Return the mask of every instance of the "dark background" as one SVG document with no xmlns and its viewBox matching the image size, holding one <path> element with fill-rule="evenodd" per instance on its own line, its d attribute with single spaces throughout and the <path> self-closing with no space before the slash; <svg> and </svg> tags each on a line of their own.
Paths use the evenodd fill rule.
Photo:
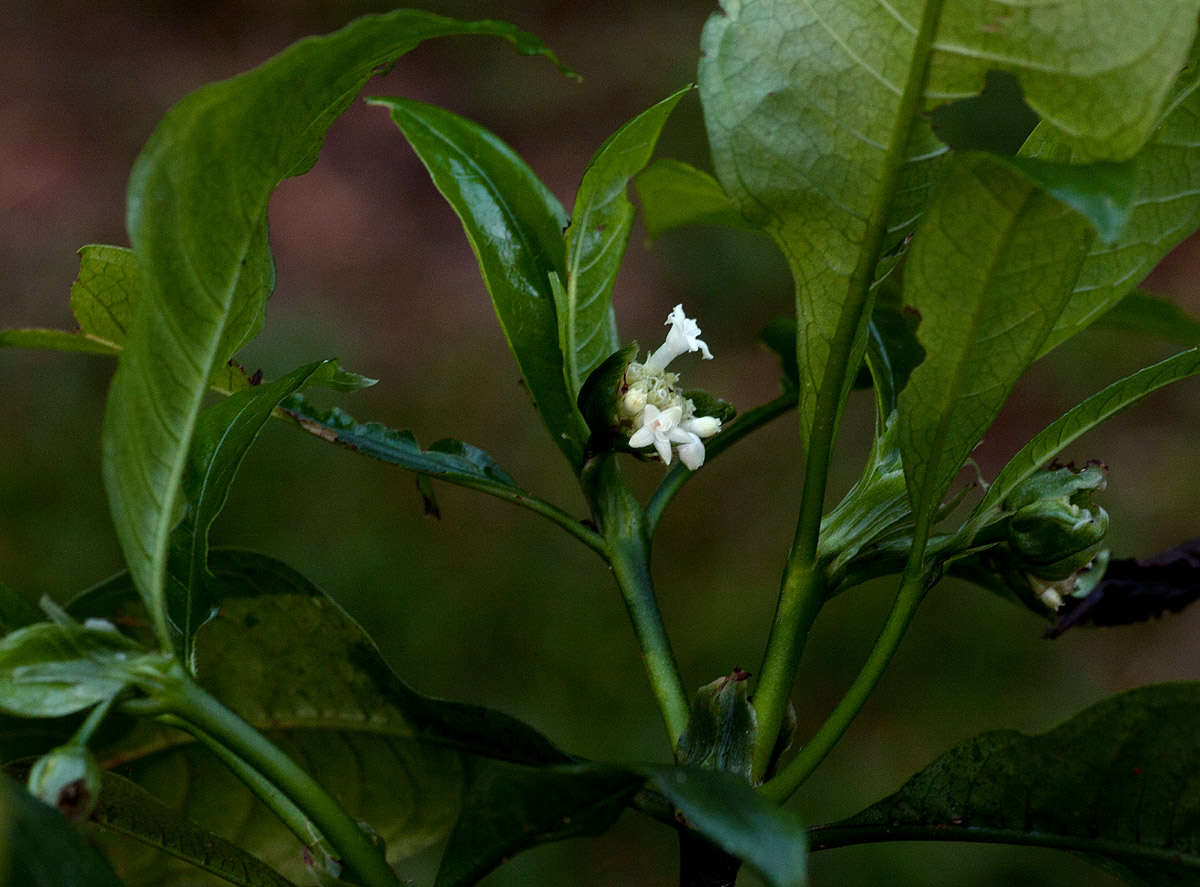
<svg viewBox="0 0 1200 887">
<path fill-rule="evenodd" d="M 399 673 L 424 693 L 487 704 L 525 719 L 574 752 L 591 757 L 663 761 L 669 752 L 616 588 L 598 558 L 535 516 L 467 491 L 440 486 L 441 521 L 424 518 L 412 476 L 273 424 L 248 459 L 213 542 L 256 548 L 282 558 L 328 590 L 371 630 Z M 280 275 L 265 331 L 241 359 L 273 378 L 308 360 L 332 356 L 382 383 L 341 401 L 355 416 L 413 430 L 423 443 L 450 435 L 484 447 L 522 484 L 582 515 L 582 500 L 523 392 L 462 231 L 385 113 L 358 103 L 334 126 L 315 170 L 280 187 L 271 205 L 272 237 Z M 377 4 L 300 2 L 282 6 L 246 0 L 186 8 L 169 2 L 9 4 L 0 38 L 0 326 L 72 326 L 66 299 L 82 243 L 128 243 L 123 228 L 124 179 L 141 144 L 166 108 L 202 83 L 241 72 L 306 34 L 333 29 Z M 841 817 L 897 788 L 906 777 L 948 746 L 987 728 L 1041 730 L 1112 692 L 1149 682 L 1198 677 L 1197 611 L 1118 631 L 1078 630 L 1049 643 L 1037 618 L 970 587 L 945 583 L 931 595 L 874 699 L 794 804 L 811 823 Z M 431 3 L 426 8 L 453 16 L 506 18 L 537 34 L 585 78 L 580 84 L 482 37 L 447 39 L 419 48 L 365 91 L 434 101 L 490 127 L 519 151 L 568 208 L 590 153 L 621 123 L 694 78 L 698 39 L 711 2 Z M 736 667 L 757 668 L 798 503 L 799 457 L 793 421 L 787 417 L 704 469 L 669 510 L 655 545 L 657 590 L 687 684 L 696 687 Z M 0 475 L 0 580 L 30 595 L 64 598 L 122 567 L 100 483 L 97 434 L 112 361 L 72 354 L 0 352 L 3 460 Z M 709 229 L 671 234 L 652 244 L 637 228 L 614 297 L 623 339 L 657 345 L 666 312 L 678 301 L 699 319 L 716 361 L 679 361 L 688 381 L 750 408 L 777 391 L 776 362 L 755 340 L 760 327 L 791 309 L 790 281 L 774 248 L 753 236 Z M 1065 457 L 1109 463 L 1113 554 L 1146 556 L 1196 534 L 1198 390 L 1195 382 L 1177 385 L 1079 442 Z M 1008 848 L 893 845 L 818 853 L 812 863 L 815 885 L 1099 884 L 1100 873 L 1064 854 Z M 1033 367 L 976 456 L 988 478 L 1031 434 L 1094 389 L 1174 349 L 1164 344 L 1090 331 Z M 669 885 L 675 877 L 671 832 L 628 815 L 611 835 L 534 850 L 488 879 L 487 884 Z M 804 734 L 815 728 L 855 673 L 886 611 L 893 588 L 885 581 L 834 600 L 817 624 L 794 694 Z M 658 153 L 709 166 L 699 102 L 693 94 L 674 112 Z M 839 497 L 862 464 L 871 422 L 869 397 L 857 395 L 849 407 L 831 493 Z M 1179 254 L 1154 285 L 1200 311 L 1193 261 Z M 632 467 L 640 492 L 652 491 L 661 466 Z"/>
</svg>

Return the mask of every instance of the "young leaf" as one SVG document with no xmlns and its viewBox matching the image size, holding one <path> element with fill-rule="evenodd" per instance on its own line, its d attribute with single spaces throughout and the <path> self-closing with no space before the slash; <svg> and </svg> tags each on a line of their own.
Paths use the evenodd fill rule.
<svg viewBox="0 0 1200 887">
<path fill-rule="evenodd" d="M 594 764 L 535 768 L 477 758 L 468 765 L 468 788 L 464 801 L 464 810 L 450 837 L 434 887 L 468 887 L 515 854 L 536 845 L 577 836 L 601 834 L 609 828 L 644 781 L 640 775 L 625 768 Z"/>
<path fill-rule="evenodd" d="M 569 228 L 566 232 L 566 287 L 563 299 L 556 299 L 560 341 L 570 395 L 576 396 L 591 371 L 618 348 L 617 328 L 611 304 L 612 291 L 629 239 L 635 212 L 626 195 L 627 182 L 647 164 L 669 114 L 691 87 L 685 87 L 638 115 L 610 136 L 591 159 L 578 190 Z"/>
<path fill-rule="evenodd" d="M 898 435 L 916 521 L 930 519 L 952 480 L 1002 406 L 1013 385 L 1034 357 L 1066 302 L 1083 256 L 1077 245 L 1088 235 L 1087 222 L 1014 172 L 983 154 L 960 159 L 923 217 L 905 267 L 905 299 L 920 315 L 918 338 L 927 353 L 899 397 Z"/>
<path fill-rule="evenodd" d="M 986 519 L 989 511 L 999 506 L 1013 490 L 1083 434 L 1162 387 L 1200 372 L 1200 349 L 1190 349 L 1143 369 L 1110 385 L 1083 401 L 1037 434 L 1011 458 L 992 483 L 984 497 L 973 511 L 971 521 Z"/>
<path fill-rule="evenodd" d="M 498 317 L 531 396 L 554 440 L 577 471 L 581 465 L 588 431 L 567 384 L 550 273 L 567 280 L 562 232 L 569 220 L 556 198 L 509 147 L 481 126 L 437 107 L 399 98 L 375 98 L 370 102 L 384 107 L 424 163 L 434 183 L 458 215 L 474 251 Z"/>
<path fill-rule="evenodd" d="M 110 343 L 117 348 L 123 348 L 141 296 L 141 276 L 136 255 L 128 248 L 99 244 L 90 244 L 80 248 L 80 271 L 72 285 L 70 300 L 71 308 L 82 334 L 94 340 Z"/>
<path fill-rule="evenodd" d="M 0 887 L 62 887 L 66 885 L 86 885 L 90 887 L 123 887 L 122 883 L 99 854 L 94 851 L 59 813 L 31 796 L 26 790 L 4 774 L 0 773 Z"/>
<path fill-rule="evenodd" d="M 1196 816 L 1200 782 L 1194 763 L 1200 752 L 1200 684 L 1193 682 L 1144 687 L 1106 699 L 1047 733 L 1032 736 L 1009 730 L 986 733 L 953 748 L 907 782 L 899 791 L 849 819 L 812 830 L 813 850 L 877 841 L 926 840 L 1024 844 L 1070 850 L 1136 884 L 1193 884 L 1200 875 L 1200 819 Z"/>
<path fill-rule="evenodd" d="M 169 534 L 178 516 L 181 481 L 197 416 L 214 372 L 257 332 L 275 273 L 267 241 L 267 203 L 281 180 L 307 171 L 315 161 L 326 130 L 373 73 L 428 38 L 464 32 L 500 36 L 529 52 L 546 52 L 535 40 L 511 26 L 495 22 L 465 23 L 410 10 L 359 19 L 331 35 L 301 41 L 252 71 L 200 89 L 176 105 L 160 123 L 133 167 L 128 195 L 127 225 L 141 280 L 140 303 L 109 394 L 102 442 L 105 479 L 118 536 L 137 587 L 147 603 L 162 643 L 169 643 L 164 588 Z"/>
<path fill-rule="evenodd" d="M 104 772 L 98 806 L 90 819 L 100 831 L 101 843 L 110 846 L 112 853 L 120 855 L 128 887 L 141 883 L 163 883 L 168 867 L 151 863 L 148 871 L 130 864 L 137 855 L 129 849 L 121 852 L 115 839 L 124 838 L 141 843 L 181 861 L 186 866 L 172 866 L 183 872 L 182 877 L 194 877 L 199 869 L 238 887 L 295 887 L 292 883 L 252 854 L 173 811 L 143 788 L 112 772 Z M 148 861 L 159 854 L 148 854 Z"/>
<path fill-rule="evenodd" d="M 396 677 L 361 627 L 305 579 L 282 564 L 264 556 L 218 549 L 210 553 L 209 566 L 215 576 L 217 615 L 196 633 L 194 660 L 199 681 L 319 779 L 345 803 L 352 814 L 370 823 L 385 841 L 393 863 L 446 835 L 459 812 L 466 757 L 479 756 L 535 766 L 569 764 L 573 761 L 534 729 L 508 716 L 476 706 L 423 698 Z M 300 881 L 305 875 L 301 849 L 286 829 L 211 754 L 177 732 L 146 724 L 96 750 L 102 762 L 121 762 L 120 772 L 202 827 L 236 843 L 288 877 Z M 121 612 L 123 623 L 145 624 L 144 609 L 125 574 L 73 600 L 69 610 L 76 616 Z M 152 886 L 157 868 L 147 868 L 145 884 Z"/>
<path fill-rule="evenodd" d="M 743 780 L 724 772 L 678 767 L 645 768 L 651 784 L 665 795 L 678 810 L 691 828 L 728 853 L 739 858 L 756 870 L 771 887 L 803 887 L 807 882 L 807 839 L 803 826 L 794 814 L 765 800 Z"/>
<path fill-rule="evenodd" d="M 717 181 L 711 175 L 684 162 L 669 158 L 660 158 L 636 176 L 634 182 L 642 207 L 644 222 L 649 233 L 655 237 L 670 230 L 695 225 L 714 225 L 754 231 L 758 230 L 745 219 Z"/>
<path fill-rule="evenodd" d="M 1183 345 L 1195 346 L 1200 345 L 1200 320 L 1184 311 L 1181 307 L 1168 299 L 1139 290 L 1130 293 L 1119 301 L 1093 324 L 1094 328 L 1136 333 Z"/>
<path fill-rule="evenodd" d="M 180 638 L 179 651 L 184 662 L 189 662 L 195 631 L 213 609 L 208 588 L 207 552 L 210 527 L 225 504 L 237 472 L 245 456 L 279 403 L 306 385 L 334 380 L 342 372 L 334 360 L 304 366 L 277 380 L 253 386 L 203 410 L 198 418 L 183 480 L 184 517 L 172 535 L 172 580 L 168 592 L 168 615 Z"/>
</svg>

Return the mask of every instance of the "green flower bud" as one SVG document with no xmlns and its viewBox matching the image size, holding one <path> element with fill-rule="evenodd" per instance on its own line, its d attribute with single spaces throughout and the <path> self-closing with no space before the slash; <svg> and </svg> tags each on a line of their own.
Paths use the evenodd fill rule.
<svg viewBox="0 0 1200 887">
<path fill-rule="evenodd" d="M 44 802 L 58 809 L 64 816 L 73 821 L 82 821 L 89 817 L 98 799 L 101 781 L 101 770 L 90 751 L 83 744 L 68 744 L 52 750 L 37 761 L 29 773 L 28 786 L 30 792 Z"/>
<path fill-rule="evenodd" d="M 1013 515 L 1009 527 L 1009 539 L 1019 563 L 1026 571 L 1043 579 L 1056 580 L 1065 578 L 1088 564 L 1103 546 L 1103 541 L 1108 528 L 1108 514 L 1100 506 L 1082 507 L 1061 499 L 1038 501 L 1023 508 Z"/>
</svg>

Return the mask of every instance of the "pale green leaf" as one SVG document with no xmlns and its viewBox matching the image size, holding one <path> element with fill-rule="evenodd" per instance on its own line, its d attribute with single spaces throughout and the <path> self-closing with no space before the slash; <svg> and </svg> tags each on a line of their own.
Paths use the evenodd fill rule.
<svg viewBox="0 0 1200 887">
<path fill-rule="evenodd" d="M 120 353 L 120 349 L 105 341 L 100 341 L 79 332 L 42 328 L 21 328 L 0 331 L 0 347 L 11 347 L 84 353 L 108 356 L 114 356 Z"/>
<path fill-rule="evenodd" d="M 715 225 L 754 231 L 758 230 L 745 219 L 717 181 L 711 175 L 684 162 L 669 158 L 658 159 L 635 177 L 634 184 L 642 206 L 643 219 L 649 233 L 654 236 L 679 228 L 694 225 Z"/>
<path fill-rule="evenodd" d="M 576 396 L 590 372 L 618 348 L 617 328 L 611 302 L 612 291 L 630 236 L 635 211 L 626 194 L 628 181 L 647 165 L 666 120 L 679 101 L 692 87 L 685 87 L 638 115 L 611 135 L 596 152 L 585 171 L 576 199 L 569 228 L 566 232 L 566 282 L 564 298 L 556 299 L 560 341 L 570 395 Z"/>
<path fill-rule="evenodd" d="M 951 481 L 1000 410 L 1013 385 L 1036 355 L 1066 301 L 1084 255 L 1077 246 L 1092 234 L 1086 221 L 1015 172 L 985 155 L 969 155 L 957 163 L 923 218 L 905 267 L 905 300 L 920 316 L 917 338 L 927 354 L 899 396 L 898 434 L 910 496 L 918 524 L 932 517 Z"/>
<path fill-rule="evenodd" d="M 566 280 L 563 230 L 569 221 L 559 202 L 514 151 L 485 128 L 438 107 L 399 98 L 376 98 L 371 103 L 384 106 L 428 170 L 432 180 L 459 217 L 477 259 L 496 312 L 530 394 L 553 439 L 577 471 L 581 465 L 588 431 L 567 383 L 559 340 L 559 328 L 550 275 Z"/>
<path fill-rule="evenodd" d="M 71 288 L 70 305 L 82 333 L 89 337 L 108 342 L 119 348 L 124 347 L 141 295 L 141 281 L 137 258 L 131 249 L 111 245 L 91 244 L 80 248 L 80 271 Z"/>
<path fill-rule="evenodd" d="M 420 12 L 403 10 L 357 20 L 337 33 L 301 41 L 249 73 L 199 89 L 175 106 L 158 126 L 134 166 L 128 191 L 127 226 L 141 279 L 140 304 L 109 395 L 102 442 L 105 479 L 120 543 L 139 591 L 146 600 L 162 643 L 167 643 L 164 586 L 169 533 L 179 516 L 181 480 L 195 423 L 212 375 L 260 328 L 265 301 L 274 283 L 274 268 L 267 242 L 267 207 L 271 193 L 281 180 L 307 171 L 315 161 L 326 130 L 374 73 L 427 38 L 462 32 L 505 37 L 523 51 L 544 52 L 544 47 L 512 26 L 495 22 L 464 23 Z"/>
<path fill-rule="evenodd" d="M 1024 844 L 1072 851 L 1136 885 L 1200 885 L 1200 778 L 1194 763 L 1200 753 L 1200 684 L 1191 682 L 1144 687 L 1106 699 L 1047 733 L 1032 736 L 1009 730 L 986 733 L 953 748 L 907 782 L 898 792 L 844 821 L 812 830 L 813 850 L 878 841 L 917 840 Z"/>
<path fill-rule="evenodd" d="M 1037 434 L 1011 458 L 992 483 L 984 497 L 973 511 L 973 516 L 980 516 L 1001 503 L 1015 488 L 1049 462 L 1060 452 L 1081 436 L 1123 410 L 1137 403 L 1148 395 L 1169 384 L 1200 373 L 1200 349 L 1191 349 L 1143 369 L 1110 385 L 1083 401 Z"/>
</svg>

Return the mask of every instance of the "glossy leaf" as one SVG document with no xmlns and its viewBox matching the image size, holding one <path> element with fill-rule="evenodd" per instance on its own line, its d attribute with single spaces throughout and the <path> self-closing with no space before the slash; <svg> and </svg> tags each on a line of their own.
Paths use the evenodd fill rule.
<svg viewBox="0 0 1200 887">
<path fill-rule="evenodd" d="M 398 861 L 448 833 L 459 811 L 466 755 L 537 765 L 572 763 L 571 759 L 533 729 L 505 715 L 475 706 L 434 700 L 419 695 L 396 677 L 364 632 L 340 608 L 294 571 L 264 556 L 217 549 L 208 562 L 217 579 L 218 614 L 197 633 L 194 657 L 198 680 L 320 780 L 357 817 L 370 823 L 386 842 L 392 861 Z M 212 756 L 180 733 L 146 724 L 98 751 L 102 763 L 120 763 L 119 771 L 201 826 L 241 846 L 296 881 L 304 877 L 303 852 L 290 833 Z M 145 624 L 144 610 L 124 575 L 72 601 L 71 610 L 78 618 L 100 612 L 119 615 L 123 624 Z M 122 846 L 121 856 L 128 859 L 130 885 L 166 883 L 166 865 L 158 855 Z"/>
<path fill-rule="evenodd" d="M 899 396 L 898 437 L 916 521 L 931 519 L 950 483 L 1001 408 L 1013 385 L 1036 355 L 1065 303 L 1083 257 L 1077 245 L 1090 234 L 1086 221 L 1006 167 L 982 154 L 960 160 L 923 218 L 905 265 L 905 302 L 921 316 L 917 336 L 927 355 Z"/>
<path fill-rule="evenodd" d="M 1169 384 L 1200 373 L 1200 349 L 1191 349 L 1143 369 L 1110 385 L 1083 401 L 1037 434 L 1011 458 L 989 487 L 987 492 L 972 513 L 972 520 L 986 520 L 988 513 L 998 507 L 1013 490 L 1078 438 L 1114 415 L 1138 402 L 1151 393 Z"/>
<path fill-rule="evenodd" d="M 771 887 L 801 887 L 807 883 L 807 835 L 796 815 L 765 800 L 743 780 L 724 772 L 676 767 L 647 768 L 651 784 L 665 795 L 678 810 L 689 826 L 726 852 L 739 858 L 756 870 Z"/>
<path fill-rule="evenodd" d="M 556 300 L 560 342 L 570 394 L 576 396 L 590 372 L 619 347 L 617 329 L 611 302 L 612 290 L 630 237 L 635 211 L 626 194 L 628 181 L 647 165 L 669 114 L 691 87 L 685 87 L 638 115 L 610 136 L 591 159 L 578 190 L 569 228 L 566 232 L 566 282 L 564 298 Z"/>
<path fill-rule="evenodd" d="M 1180 683 L 1145 687 L 1106 699 L 1047 733 L 1032 736 L 1009 730 L 986 733 L 953 748 L 907 782 L 898 792 L 845 821 L 812 830 L 813 850 L 875 841 L 924 840 L 1025 844 L 1069 850 L 1136 884 L 1192 884 L 1200 882 L 1200 780 L 1194 764 L 1200 752 L 1200 683 Z"/>
<path fill-rule="evenodd" d="M 1200 320 L 1185 311 L 1172 300 L 1138 290 L 1124 297 L 1105 313 L 1092 325 L 1096 328 L 1139 334 L 1183 345 L 1200 346 Z"/>
<path fill-rule="evenodd" d="M 635 177 L 634 183 L 642 206 L 643 219 L 649 233 L 654 236 L 679 228 L 696 225 L 710 225 L 757 231 L 741 214 L 736 206 L 713 176 L 684 162 L 669 158 L 658 159 Z"/>
<path fill-rule="evenodd" d="M 980 94 L 989 69 L 1015 75 L 1029 105 L 1077 150 L 1077 160 L 1125 160 L 1148 139 L 1196 32 L 1196 0 L 1159 4 L 1148 15 L 1130 16 L 1103 0 L 1088 0 L 1008 13 L 982 1 L 895 6 L 866 0 L 813 5 L 777 0 L 727 0 L 705 28 L 699 80 L 717 176 L 744 215 L 770 232 L 786 256 L 797 284 L 801 431 L 806 442 L 817 424 L 823 437 L 830 436 L 864 342 L 869 285 L 882 250 L 901 236 L 920 212 L 944 150 L 918 114 L 936 103 Z"/>
<path fill-rule="evenodd" d="M 67 885 L 85 885 L 89 887 L 122 887 L 122 882 L 105 862 L 58 812 L 34 798 L 22 786 L 0 772 L 0 887 L 63 887 Z"/>
<path fill-rule="evenodd" d="M 105 479 L 118 536 L 136 585 L 148 606 L 162 643 L 168 639 L 164 586 L 169 534 L 178 516 L 181 483 L 192 435 L 212 374 L 260 329 L 265 301 L 274 284 L 274 268 L 267 242 L 267 207 L 271 193 L 281 180 L 307 171 L 315 161 L 326 130 L 374 73 L 427 38 L 469 32 L 504 37 L 526 52 L 546 52 L 541 45 L 512 26 L 494 22 L 466 23 L 418 12 L 403 10 L 380 16 L 362 18 L 333 34 L 301 41 L 250 72 L 197 90 L 174 107 L 158 126 L 133 167 L 128 195 L 127 226 L 141 277 L 141 300 L 108 397 L 102 444 Z"/>
<path fill-rule="evenodd" d="M 197 421 L 183 481 L 184 516 L 172 536 L 172 580 L 168 589 L 168 615 L 180 638 L 179 650 L 184 661 L 189 662 L 194 632 L 214 607 L 208 587 L 207 552 L 210 527 L 225 504 L 237 472 L 245 456 L 279 403 L 302 387 L 334 379 L 340 370 L 334 360 L 304 366 L 277 380 L 253 386 L 203 410 Z"/>
<path fill-rule="evenodd" d="M 468 767 L 469 781 L 463 813 L 451 834 L 434 887 L 468 887 L 514 855 L 535 845 L 577 836 L 601 834 L 611 826 L 644 781 L 640 775 L 625 768 L 593 764 L 535 768 L 488 760 L 473 760 Z"/>
<path fill-rule="evenodd" d="M 435 185 L 459 217 L 476 256 L 495 309 L 530 394 L 553 439 L 577 470 L 580 466 L 588 431 L 567 383 L 550 273 L 567 280 L 562 232 L 569 220 L 555 197 L 511 149 L 483 127 L 437 107 L 405 99 L 377 98 L 370 102 L 388 108 L 392 118 L 428 170 Z"/>
</svg>

